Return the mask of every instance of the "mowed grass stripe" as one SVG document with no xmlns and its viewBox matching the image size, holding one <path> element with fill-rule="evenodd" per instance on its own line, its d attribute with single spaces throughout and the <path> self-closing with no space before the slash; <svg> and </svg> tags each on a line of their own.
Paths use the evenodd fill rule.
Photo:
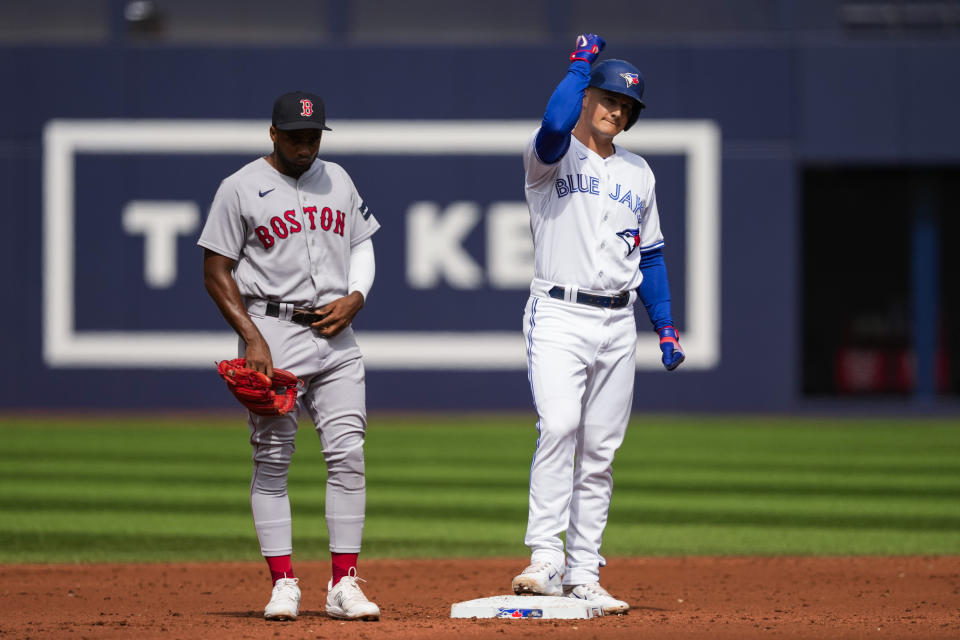
<svg viewBox="0 0 960 640">
<path fill-rule="evenodd" d="M 763 483 L 757 485 L 713 486 L 707 484 L 678 487 L 669 483 L 661 485 L 618 483 L 614 500 L 619 509 L 648 509 L 658 504 L 680 505 L 688 509 L 704 504 L 728 509 L 753 505 L 755 509 L 775 510 L 805 505 L 807 511 L 838 507 L 851 511 L 894 508 L 900 513 L 911 513 L 918 510 L 950 512 L 958 504 L 957 495 L 953 490 L 909 490 L 897 488 L 875 488 L 869 492 L 861 488 L 824 490 L 817 486 L 782 490 Z M 23 507 L 91 510 L 96 509 L 186 510 L 199 512 L 205 508 L 220 510 L 247 505 L 246 477 L 235 482 L 220 482 L 216 486 L 167 484 L 164 491 L 145 502 L 142 496 L 155 485 L 132 483 L 115 486 L 108 483 L 47 483 L 25 482 L 3 484 L 6 491 L 0 498 L 0 509 L 7 510 Z M 516 484 L 498 488 L 481 483 L 468 487 L 449 485 L 431 488 L 429 502 L 423 500 L 422 486 L 403 483 L 381 484 L 375 482 L 368 485 L 368 504 L 393 503 L 406 508 L 417 507 L 424 511 L 439 508 L 520 505 L 526 505 L 526 486 Z M 306 504 L 323 504 L 325 483 L 297 481 L 289 485 L 290 495 Z"/>
<path fill-rule="evenodd" d="M 19 549 L 17 562 L 25 563 L 42 562 L 92 562 L 96 561 L 125 562 L 143 561 L 145 550 L 149 550 L 152 561 L 172 562 L 195 561 L 255 561 L 261 559 L 255 539 L 251 541 L 249 535 L 212 537 L 146 535 L 135 538 L 116 535 L 49 534 L 42 537 L 43 546 L 52 551 L 40 552 L 30 540 L 12 540 L 12 546 Z M 525 554 L 525 548 L 504 541 L 516 538 L 516 532 L 512 531 L 507 535 L 501 535 L 496 539 L 485 540 L 478 550 L 473 541 L 425 539 L 386 536 L 382 538 L 370 534 L 366 534 L 363 557 L 434 557 L 457 556 L 479 557 L 518 556 Z M 328 541 L 325 536 L 307 535 L 295 531 L 297 560 L 329 559 Z"/>
<path fill-rule="evenodd" d="M 606 554 L 715 553 L 898 553 L 925 547 L 935 553 L 960 553 L 960 461 L 960 422 L 903 423 L 838 421 L 825 426 L 809 420 L 744 421 L 664 418 L 634 424 L 615 464 L 615 496 L 603 549 Z M 154 560 L 256 557 L 256 541 L 249 512 L 250 451 L 243 422 L 113 421 L 61 424 L 56 419 L 31 425 L 0 419 L 0 433 L 10 444 L 0 457 L 0 561 L 62 561 L 111 559 L 110 548 L 120 548 L 126 559 Z M 529 463 L 536 437 L 532 421 L 492 416 L 488 423 L 476 416 L 461 420 L 441 416 L 435 425 L 425 425 L 426 418 L 372 418 L 367 443 L 368 515 L 365 531 L 364 555 L 523 555 Z M 293 504 L 295 541 L 299 558 L 326 556 L 323 496 L 326 472 L 313 426 L 301 425 L 289 486 Z"/>
<path fill-rule="evenodd" d="M 955 476 L 947 475 L 926 477 L 844 473 L 794 476 L 758 471 L 743 470 L 735 474 L 706 474 L 701 470 L 674 469 L 668 474 L 627 475 L 615 473 L 614 482 L 617 491 L 651 491 L 677 493 L 736 493 L 746 495 L 810 495 L 863 496 L 882 495 L 910 497 L 960 498 L 960 487 Z M 209 470 L 164 470 L 131 469 L 128 473 L 120 468 L 109 473 L 99 470 L 37 469 L 9 469 L 0 474 L 0 484 L 5 487 L 31 486 L 46 487 L 53 491 L 65 484 L 81 490 L 86 487 L 148 486 L 163 482 L 164 486 L 207 490 L 220 486 L 234 486 L 243 480 L 249 480 L 251 469 L 245 466 L 214 473 Z M 470 489 L 508 490 L 520 487 L 526 490 L 528 475 L 496 475 L 464 474 L 457 470 L 444 473 L 434 469 L 423 473 L 421 477 L 392 477 L 378 473 L 368 473 L 368 487 L 381 487 L 404 491 Z M 326 481 L 325 473 L 304 474 L 291 478 L 290 486 L 323 486 Z"/>
<path fill-rule="evenodd" d="M 746 525 L 688 524 L 665 524 L 661 523 L 624 525 L 610 521 L 604 540 L 603 553 L 607 556 L 646 556 L 731 555 L 731 547 L 749 550 L 742 555 L 957 555 L 956 535 L 941 531 L 899 531 L 860 529 L 766 527 Z M 825 553 L 821 549 L 843 550 Z"/>
<path fill-rule="evenodd" d="M 940 473 L 935 475 L 905 474 L 856 473 L 849 470 L 815 474 L 789 472 L 777 473 L 764 469 L 751 470 L 740 467 L 736 472 L 715 472 L 674 467 L 662 474 L 649 471 L 616 471 L 614 480 L 616 493 L 654 493 L 662 495 L 713 495 L 735 494 L 739 496 L 834 497 L 944 499 L 953 500 L 960 499 L 960 469 L 956 474 Z M 155 468 L 142 465 L 92 469 L 73 464 L 38 466 L 23 462 L 6 466 L 0 474 L 0 484 L 14 493 L 38 496 L 57 495 L 60 490 L 72 493 L 142 493 L 144 488 L 161 483 L 168 489 L 191 494 L 233 493 L 233 489 L 249 480 L 250 468 L 245 466 L 214 468 Z M 434 492 L 527 490 L 527 473 L 491 473 L 488 469 L 476 472 L 445 468 L 407 472 L 400 478 L 382 470 L 368 473 L 368 488 L 399 494 L 413 494 L 419 490 Z M 321 468 L 296 473 L 290 482 L 290 487 L 324 487 L 327 475 L 320 461 Z"/>
<path fill-rule="evenodd" d="M 894 538 L 884 531 L 845 531 L 810 529 L 780 531 L 772 536 L 769 528 L 748 526 L 650 525 L 619 526 L 610 523 L 604 545 L 604 555 L 615 556 L 729 554 L 730 540 L 756 554 L 811 555 L 811 547 L 843 546 L 848 554 L 891 555 L 956 555 L 956 545 L 938 532 L 902 532 Z M 0 533 L 19 562 L 143 561 L 145 549 L 153 561 L 176 561 L 259 560 L 259 554 L 255 540 L 247 530 L 233 535 L 224 534 L 203 536 L 181 532 L 169 534 L 146 532 L 134 536 L 115 533 L 49 532 L 38 534 L 32 532 Z M 365 530 L 364 557 L 523 556 L 528 551 L 522 544 L 523 528 L 494 526 L 484 529 L 486 536 L 474 537 L 469 529 L 442 529 L 428 525 L 414 530 L 405 522 L 390 522 L 388 527 L 373 527 Z M 294 530 L 297 557 L 303 559 L 326 559 L 328 540 L 321 529 L 298 527 Z M 405 528 L 421 535 L 399 536 L 396 532 Z"/>
<path fill-rule="evenodd" d="M 955 513 L 955 503 L 923 507 L 906 501 L 894 508 L 887 504 L 878 504 L 871 509 L 848 503 L 817 506 L 777 503 L 745 505 L 713 502 L 709 504 L 677 503 L 669 506 L 648 504 L 626 506 L 618 502 L 614 507 L 615 522 L 655 524 L 750 525 L 775 528 L 874 529 L 893 531 L 960 531 L 960 516 Z M 138 522 L 145 522 L 150 515 L 166 518 L 241 516 L 246 519 L 249 509 L 248 503 L 238 501 L 229 504 L 208 502 L 155 504 L 146 509 L 138 502 L 79 501 L 75 502 L 64 501 L 35 504 L 11 504 L 5 500 L 2 509 L 8 522 L 31 522 L 37 519 L 36 509 L 53 512 L 74 522 L 82 514 L 119 518 L 136 511 Z M 500 504 L 454 503 L 425 505 L 417 502 L 377 501 L 374 496 L 367 505 L 368 520 L 380 517 L 415 517 L 421 524 L 427 520 L 469 522 L 482 526 L 495 521 L 525 522 L 526 504 L 504 505 Z M 294 496 L 297 513 L 323 513 L 323 502 L 319 499 L 308 500 Z"/>
</svg>

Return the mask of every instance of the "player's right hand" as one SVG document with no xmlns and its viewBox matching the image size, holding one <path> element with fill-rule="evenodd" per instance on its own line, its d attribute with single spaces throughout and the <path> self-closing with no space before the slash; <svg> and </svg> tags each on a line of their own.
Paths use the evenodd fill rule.
<svg viewBox="0 0 960 640">
<path fill-rule="evenodd" d="M 246 362 L 246 367 L 255 371 L 259 371 L 272 379 L 273 373 L 272 357 L 269 347 L 264 339 L 261 336 L 259 339 L 253 340 L 246 344 L 244 355 Z"/>
<path fill-rule="evenodd" d="M 581 60 L 589 64 L 593 64 L 605 46 L 605 40 L 600 36 L 593 34 L 580 34 L 577 37 L 575 50 L 570 54 L 570 61 Z"/>
</svg>

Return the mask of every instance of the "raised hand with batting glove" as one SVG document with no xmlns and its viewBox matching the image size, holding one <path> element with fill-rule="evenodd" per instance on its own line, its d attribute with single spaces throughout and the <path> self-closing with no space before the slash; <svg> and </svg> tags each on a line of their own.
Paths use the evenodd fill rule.
<svg viewBox="0 0 960 640">
<path fill-rule="evenodd" d="M 570 55 L 570 61 L 581 60 L 589 64 L 593 64 L 596 60 L 600 52 L 605 48 L 606 42 L 602 37 L 594 34 L 582 34 L 577 36 L 576 48 Z"/>
</svg>

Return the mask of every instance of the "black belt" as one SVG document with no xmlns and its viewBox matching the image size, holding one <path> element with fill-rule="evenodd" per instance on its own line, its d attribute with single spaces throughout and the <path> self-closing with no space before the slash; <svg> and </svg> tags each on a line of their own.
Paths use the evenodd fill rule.
<svg viewBox="0 0 960 640">
<path fill-rule="evenodd" d="M 318 321 L 324 318 L 326 314 L 317 314 L 314 310 L 294 308 L 291 318 L 292 322 L 305 326 L 309 326 Z M 280 303 L 275 301 L 267 301 L 265 315 L 280 318 Z"/>
<path fill-rule="evenodd" d="M 576 302 L 579 303 L 604 308 L 621 308 L 626 306 L 629 301 L 629 292 L 625 292 L 615 296 L 604 296 L 585 293 L 578 291 L 576 297 Z M 548 292 L 550 297 L 558 299 L 565 299 L 565 288 L 558 286 L 554 286 Z"/>
</svg>

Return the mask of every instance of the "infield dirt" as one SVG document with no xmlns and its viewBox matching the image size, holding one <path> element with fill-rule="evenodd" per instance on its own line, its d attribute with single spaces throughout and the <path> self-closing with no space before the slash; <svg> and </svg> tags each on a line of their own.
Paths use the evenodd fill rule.
<svg viewBox="0 0 960 640">
<path fill-rule="evenodd" d="M 135 638 L 190 639 L 283 638 L 393 640 L 456 638 L 669 639 L 749 640 L 754 638 L 801 639 L 954 639 L 960 637 L 960 557 L 857 557 L 835 558 L 759 557 L 611 558 L 600 579 L 612 593 L 632 604 L 630 614 L 585 620 L 451 620 L 449 615 L 452 602 L 508 593 L 511 577 L 525 566 L 524 559 L 360 560 L 365 593 L 382 607 L 381 622 L 343 622 L 325 617 L 323 606 L 330 566 L 323 562 L 298 562 L 294 564 L 303 590 L 300 619 L 292 623 L 265 622 L 261 616 L 271 588 L 265 566 L 258 563 L 96 565 L 1 565 L 0 573 L 0 638 Z"/>
</svg>

